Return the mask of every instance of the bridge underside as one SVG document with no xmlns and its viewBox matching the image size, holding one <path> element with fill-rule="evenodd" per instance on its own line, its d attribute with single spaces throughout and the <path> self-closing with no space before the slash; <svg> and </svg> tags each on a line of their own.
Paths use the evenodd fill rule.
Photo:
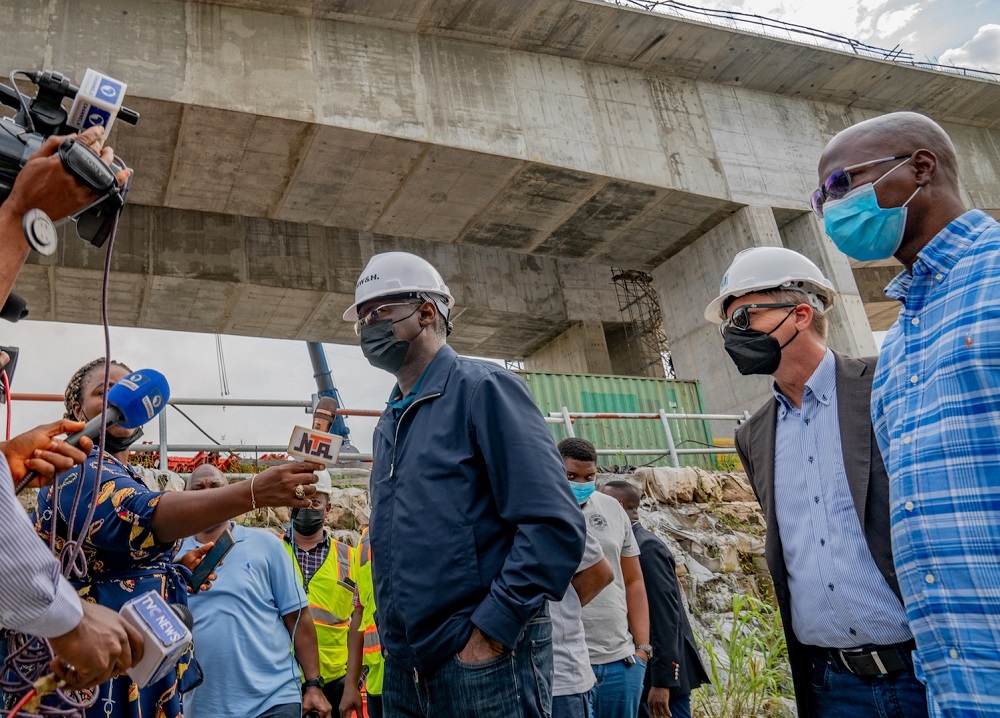
<svg viewBox="0 0 1000 718">
<path fill-rule="evenodd" d="M 939 73 L 588 0 L 73 0 L 61 3 L 11 0 L 0 8 L 11 65 L 32 68 L 38 61 L 78 78 L 89 65 L 129 82 L 127 104 L 143 114 L 138 127 L 116 126 L 110 141 L 136 172 L 116 244 L 111 285 L 111 322 L 121 325 L 353 343 L 357 339 L 340 314 L 352 302 L 354 282 L 372 253 L 411 250 L 438 266 L 458 300 L 454 346 L 465 353 L 559 363 L 568 358 L 573 371 L 615 371 L 624 326 L 610 266 L 651 272 L 679 374 L 704 381 L 711 410 L 745 409 L 748 395 L 718 349 L 718 336 L 700 314 L 734 253 L 747 246 L 782 245 L 805 251 L 832 277 L 842 294 L 831 342 L 856 354 L 872 351 L 870 330 L 887 328 L 897 309 L 880 292 L 896 270 L 891 262 L 853 265 L 833 249 L 806 205 L 821 148 L 837 131 L 875 114 L 900 109 L 921 111 L 943 122 L 955 141 L 967 203 L 1000 214 L 1000 84 Z M 103 252 L 65 236 L 55 257 L 32 257 L 15 288 L 28 299 L 32 318 L 97 323 Z M 93 43 L 93 22 L 97 17 L 110 43 Z"/>
</svg>

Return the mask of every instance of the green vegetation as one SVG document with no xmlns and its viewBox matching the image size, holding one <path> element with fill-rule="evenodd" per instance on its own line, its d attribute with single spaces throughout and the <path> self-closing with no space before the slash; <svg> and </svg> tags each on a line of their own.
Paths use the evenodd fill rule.
<svg viewBox="0 0 1000 718">
<path fill-rule="evenodd" d="M 732 599 L 732 623 L 726 628 L 720 620 L 716 626 L 723 648 L 720 652 L 712 642 L 702 642 L 701 648 L 709 660 L 709 669 L 712 685 L 704 686 L 693 694 L 693 714 L 707 718 L 755 718 L 775 715 L 778 697 L 791 697 L 791 682 L 785 642 L 780 616 L 772 605 L 747 595 L 734 595 Z"/>
</svg>

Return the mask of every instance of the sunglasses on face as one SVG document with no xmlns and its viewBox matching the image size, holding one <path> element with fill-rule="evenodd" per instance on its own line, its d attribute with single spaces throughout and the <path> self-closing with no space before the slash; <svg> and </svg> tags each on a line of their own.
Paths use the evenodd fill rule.
<svg viewBox="0 0 1000 718">
<path fill-rule="evenodd" d="M 359 316 L 359 318 L 354 324 L 354 330 L 359 337 L 362 328 L 378 320 L 385 309 L 397 306 L 421 306 L 413 302 L 393 302 L 378 306 Z"/>
<path fill-rule="evenodd" d="M 815 190 L 811 197 L 811 206 L 813 210 L 819 217 L 823 217 L 823 206 L 828 199 L 837 200 L 841 199 L 851 191 L 852 187 L 851 172 L 868 167 L 891 161 L 906 159 L 912 157 L 912 153 L 882 158 L 853 165 L 836 170 L 829 175 L 820 187 Z"/>
<path fill-rule="evenodd" d="M 744 305 L 735 310 L 731 317 L 723 321 L 720 327 L 720 332 L 724 338 L 730 325 L 731 326 L 744 331 L 750 328 L 751 315 L 749 310 L 754 309 L 787 308 L 792 308 L 798 306 L 798 304 L 792 303 L 756 303 Z"/>
</svg>

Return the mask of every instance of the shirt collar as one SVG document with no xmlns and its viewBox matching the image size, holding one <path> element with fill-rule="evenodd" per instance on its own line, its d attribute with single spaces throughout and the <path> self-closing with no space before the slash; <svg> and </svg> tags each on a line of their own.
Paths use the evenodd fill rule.
<svg viewBox="0 0 1000 718">
<path fill-rule="evenodd" d="M 943 229 L 919 252 L 911 272 L 905 269 L 891 281 L 883 291 L 889 298 L 905 303 L 914 276 L 924 274 L 941 275 L 941 280 L 964 255 L 982 232 L 997 221 L 981 210 L 970 210 L 955 218 Z"/>
<path fill-rule="evenodd" d="M 828 406 L 832 400 L 836 383 L 836 366 L 833 351 L 827 348 L 823 358 L 806 383 L 806 387 L 803 393 L 803 402 L 811 395 L 820 404 Z M 784 418 L 786 413 L 794 408 L 790 401 L 786 398 L 775 383 L 772 388 L 775 397 L 779 403 L 779 418 Z"/>
<path fill-rule="evenodd" d="M 398 384 L 394 386 L 391 397 L 387 403 L 388 407 L 396 411 L 401 411 L 407 408 L 416 398 L 428 369 L 429 365 L 421 374 L 416 382 L 408 393 L 404 396 L 402 396 L 400 388 Z"/>
</svg>

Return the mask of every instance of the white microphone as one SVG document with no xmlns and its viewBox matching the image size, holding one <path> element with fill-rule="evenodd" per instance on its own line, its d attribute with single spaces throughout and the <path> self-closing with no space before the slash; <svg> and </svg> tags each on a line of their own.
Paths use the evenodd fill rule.
<svg viewBox="0 0 1000 718">
<path fill-rule="evenodd" d="M 127 602 L 120 611 L 122 618 L 133 626 L 143 635 L 144 643 L 143 657 L 140 662 L 128 669 L 127 673 L 140 688 L 155 682 L 166 675 L 173 669 L 184 652 L 192 645 L 193 616 L 186 606 L 178 604 L 168 604 L 157 591 L 149 591 Z"/>
</svg>

